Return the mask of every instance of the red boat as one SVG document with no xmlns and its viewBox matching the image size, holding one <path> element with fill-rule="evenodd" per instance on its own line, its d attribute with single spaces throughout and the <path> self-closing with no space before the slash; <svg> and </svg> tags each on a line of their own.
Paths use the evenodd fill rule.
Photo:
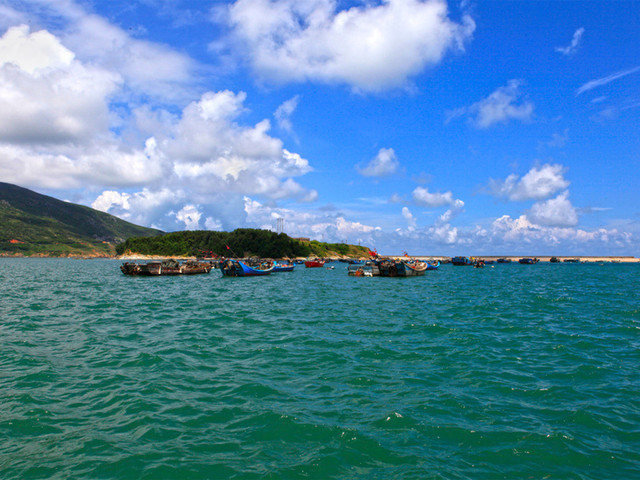
<svg viewBox="0 0 640 480">
<path fill-rule="evenodd" d="M 310 261 L 305 261 L 305 266 L 308 268 L 312 268 L 323 267 L 325 263 L 324 261 L 320 260 L 308 260 Z"/>
</svg>

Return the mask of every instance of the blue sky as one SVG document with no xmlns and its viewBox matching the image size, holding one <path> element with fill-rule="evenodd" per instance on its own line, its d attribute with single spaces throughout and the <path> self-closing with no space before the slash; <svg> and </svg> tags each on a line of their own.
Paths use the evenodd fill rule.
<svg viewBox="0 0 640 480">
<path fill-rule="evenodd" d="M 62 199 L 94 207 L 138 224 L 170 231 L 189 229 L 232 230 L 239 227 L 276 229 L 277 218 L 284 218 L 285 232 L 292 236 L 367 245 L 385 254 L 445 255 L 476 254 L 640 255 L 640 1 L 460 1 L 386 0 L 350 1 L 332 0 L 140 1 L 4 0 L 0 2 L 0 181 L 16 184 Z"/>
</svg>

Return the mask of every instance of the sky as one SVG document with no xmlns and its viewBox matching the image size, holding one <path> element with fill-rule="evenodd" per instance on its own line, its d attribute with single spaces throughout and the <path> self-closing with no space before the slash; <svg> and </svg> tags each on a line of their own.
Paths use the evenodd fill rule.
<svg viewBox="0 0 640 480">
<path fill-rule="evenodd" d="M 280 217 L 289 236 L 365 245 L 383 254 L 450 255 L 640 255 L 640 1 L 255 0 L 0 0 L 0 180 L 107 212 L 134 223 L 167 231 L 260 228 L 276 231 Z"/>
</svg>

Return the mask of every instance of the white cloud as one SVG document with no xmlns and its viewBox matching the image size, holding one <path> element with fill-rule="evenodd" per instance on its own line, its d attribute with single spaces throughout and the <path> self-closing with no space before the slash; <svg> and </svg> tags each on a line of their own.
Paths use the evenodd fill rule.
<svg viewBox="0 0 640 480">
<path fill-rule="evenodd" d="M 569 183 L 564 177 L 565 169 L 562 165 L 556 164 L 546 164 L 539 167 L 534 167 L 526 174 L 521 178 L 515 174 L 510 175 L 504 180 L 490 180 L 489 187 L 490 194 L 500 197 L 504 197 L 512 201 L 540 200 L 547 198 L 555 193 L 568 187 Z"/>
<path fill-rule="evenodd" d="M 616 229 L 606 229 L 602 228 L 591 231 L 573 228 L 553 226 L 543 226 L 532 223 L 525 214 L 515 219 L 505 214 L 493 222 L 486 237 L 487 245 L 502 243 L 513 248 L 515 252 L 524 251 L 529 254 L 536 253 L 546 250 L 561 248 L 568 253 L 577 251 L 599 253 L 604 251 L 611 255 L 615 251 L 624 254 L 633 243 L 633 235 L 627 232 L 621 232 Z"/>
<path fill-rule="evenodd" d="M 567 56 L 572 55 L 576 52 L 580 44 L 583 35 L 585 31 L 584 27 L 580 27 L 574 32 L 571 43 L 565 47 L 556 47 L 555 50 Z"/>
<path fill-rule="evenodd" d="M 415 228 L 417 223 L 416 219 L 411 212 L 408 207 L 403 207 L 402 210 L 402 215 L 405 219 L 407 222 L 409 227 L 411 228 Z"/>
<path fill-rule="evenodd" d="M 446 122 L 447 123 L 456 118 L 465 115 L 469 115 L 473 124 L 479 128 L 487 128 L 498 123 L 507 123 L 511 120 L 529 121 L 532 116 L 534 108 L 533 103 L 527 100 L 521 100 L 521 96 L 520 88 L 521 82 L 517 80 L 510 80 L 506 86 L 498 88 L 486 98 L 468 107 L 464 107 L 448 112 Z"/>
<path fill-rule="evenodd" d="M 454 199 L 451 191 L 443 193 L 432 193 L 425 187 L 421 187 L 419 186 L 414 189 L 412 196 L 415 203 L 420 206 L 431 208 L 439 207 L 447 205 L 455 205 L 459 200 Z"/>
<path fill-rule="evenodd" d="M 189 204 L 184 206 L 176 215 L 177 220 L 184 223 L 184 229 L 189 230 L 196 230 L 200 228 L 200 219 L 202 215 L 197 206 Z"/>
<path fill-rule="evenodd" d="M 212 225 L 228 225 L 244 218 L 241 199 L 245 194 L 258 195 L 275 200 L 292 198 L 308 202 L 317 199 L 317 191 L 304 188 L 294 178 L 312 171 L 309 162 L 298 154 L 284 149 L 282 141 L 269 135 L 270 123 L 267 119 L 248 126 L 240 123 L 246 94 L 227 91 L 206 93 L 180 111 L 144 106 L 136 110 L 130 122 L 123 122 L 110 111 L 110 101 L 123 90 L 131 88 L 131 75 L 125 77 L 81 60 L 55 36 L 46 31 L 30 32 L 27 26 L 11 28 L 0 39 L 0 179 L 29 187 L 60 189 L 89 187 L 104 192 L 95 198 L 95 207 L 143 225 L 153 224 L 165 229 L 174 229 L 183 224 L 191 228 L 205 218 L 212 218 Z M 126 138 L 113 132 L 113 126 L 130 129 Z M 187 205 L 199 205 L 201 216 L 198 221 Z M 165 216 L 168 210 L 178 212 L 179 218 Z"/>
<path fill-rule="evenodd" d="M 613 81 L 626 76 L 634 73 L 640 70 L 640 65 L 635 67 L 627 70 L 620 71 L 599 79 L 592 80 L 582 85 L 576 92 L 576 96 L 577 96 L 585 92 L 607 84 Z"/>
<path fill-rule="evenodd" d="M 30 32 L 28 26 L 11 27 L 0 39 L 0 141 L 29 144 L 65 143 L 91 140 L 95 135 L 107 133 L 109 124 L 109 110 L 108 99 L 120 87 L 119 75 L 76 61 L 73 53 L 62 45 L 56 37 L 45 31 Z"/>
<path fill-rule="evenodd" d="M 375 158 L 373 158 L 365 167 L 356 167 L 357 171 L 362 175 L 368 177 L 382 177 L 392 175 L 398 171 L 399 165 L 394 150 L 392 149 L 381 148 Z"/>
<path fill-rule="evenodd" d="M 542 202 L 538 202 L 534 204 L 527 215 L 533 223 L 540 225 L 553 226 L 561 226 L 568 227 L 578 225 L 578 217 L 576 209 L 571 203 L 568 198 L 569 193 L 566 191 L 556 197 Z"/>
<path fill-rule="evenodd" d="M 463 49 L 464 42 L 470 38 L 475 28 L 473 20 L 467 15 L 459 25 L 448 18 L 447 5 L 444 0 L 387 0 L 378 5 L 372 4 L 336 11 L 336 2 L 332 0 L 282 0 L 275 2 L 260 0 L 238 0 L 229 8 L 228 19 L 236 37 L 246 47 L 252 67 L 261 77 L 278 82 L 298 82 L 310 80 L 331 83 L 343 83 L 365 91 L 377 91 L 404 85 L 409 77 L 418 73 L 428 66 L 439 63 L 449 49 Z"/>
<path fill-rule="evenodd" d="M 336 242 L 360 243 L 369 246 L 374 245 L 381 230 L 380 227 L 368 225 L 358 222 L 349 221 L 340 213 L 333 211 L 303 211 L 269 206 L 245 196 L 244 201 L 244 207 L 247 222 L 259 228 L 275 230 L 277 218 L 285 218 L 285 233 L 293 237 L 310 237 L 321 241 Z"/>
<path fill-rule="evenodd" d="M 292 130 L 291 116 L 297 107 L 299 102 L 300 96 L 296 95 L 279 106 L 274 115 L 279 127 L 287 132 L 291 132 Z"/>
</svg>

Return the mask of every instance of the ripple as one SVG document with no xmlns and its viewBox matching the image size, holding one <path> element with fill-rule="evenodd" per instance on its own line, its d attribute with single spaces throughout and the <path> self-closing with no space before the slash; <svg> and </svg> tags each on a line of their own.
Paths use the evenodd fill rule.
<svg viewBox="0 0 640 480">
<path fill-rule="evenodd" d="M 0 260 L 1 315 L 0 380 L 0 460 L 4 478 L 403 478 L 632 478 L 640 468 L 638 445 L 640 411 L 637 360 L 639 315 L 637 266 L 621 265 L 585 273 L 583 265 L 496 266 L 492 269 L 464 269 L 446 265 L 418 279 L 353 279 L 342 270 L 300 269 L 291 274 L 249 279 L 222 279 L 218 272 L 191 278 L 129 278 L 119 274 L 117 261 Z"/>
</svg>

